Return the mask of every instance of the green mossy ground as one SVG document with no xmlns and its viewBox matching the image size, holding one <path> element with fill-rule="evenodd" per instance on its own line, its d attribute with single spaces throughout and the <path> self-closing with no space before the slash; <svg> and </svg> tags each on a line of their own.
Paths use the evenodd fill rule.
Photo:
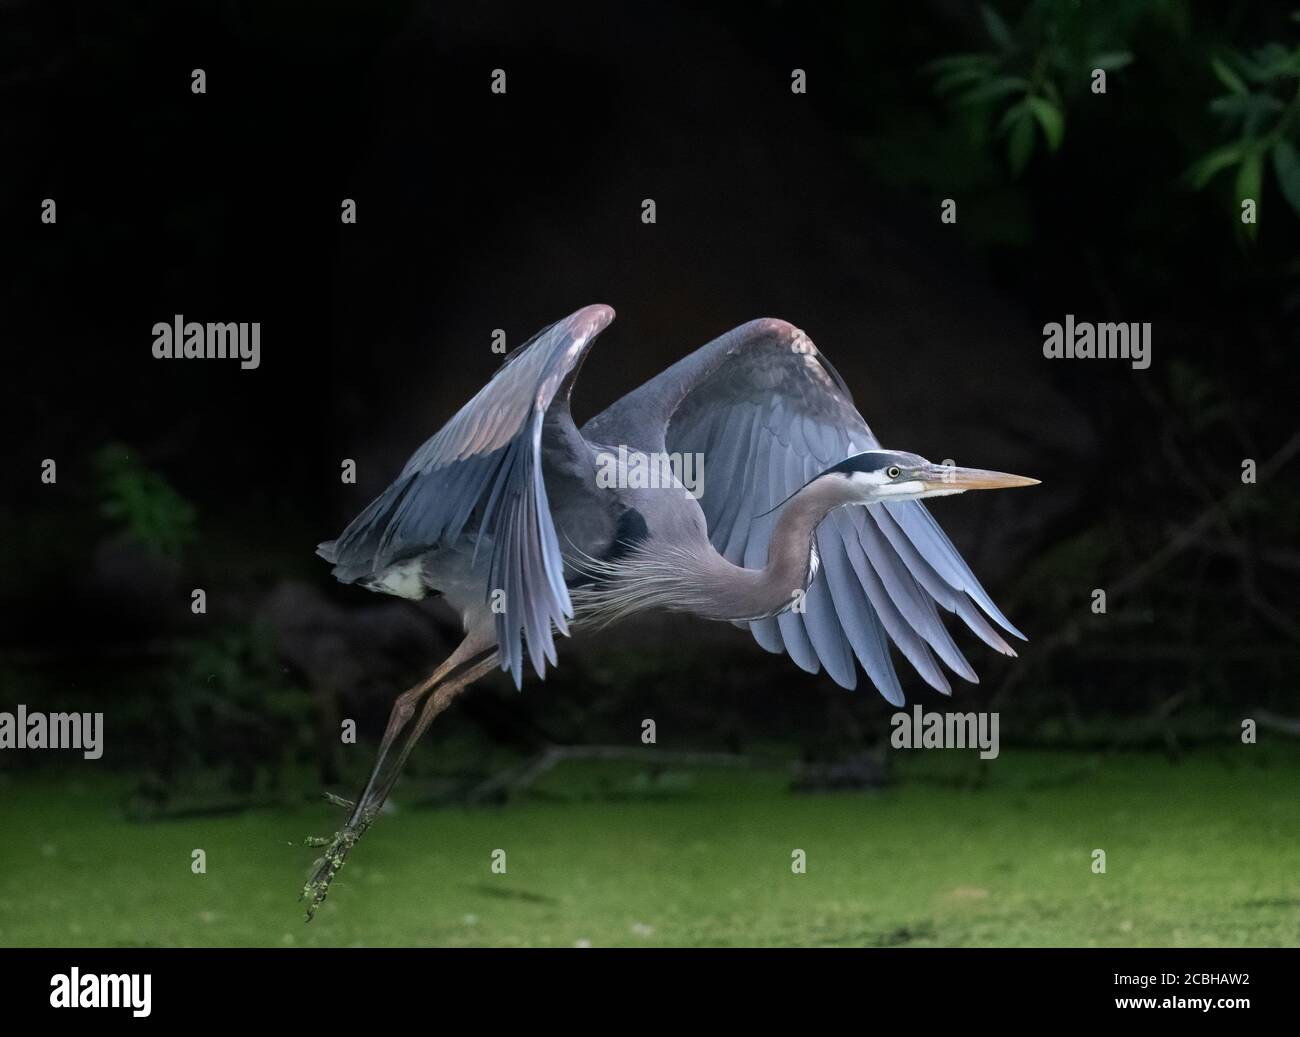
<svg viewBox="0 0 1300 1037">
<path fill-rule="evenodd" d="M 326 804 L 150 823 L 127 822 L 120 809 L 124 780 L 10 774 L 0 788 L 0 945 L 491 945 L 495 946 L 720 945 L 932 946 L 937 945 L 1300 945 L 1300 762 L 1295 753 L 1246 746 L 1194 754 L 1177 763 L 1144 753 L 1105 756 L 1005 750 L 978 788 L 967 779 L 980 771 L 969 754 L 914 753 L 899 760 L 897 784 L 879 793 L 794 794 L 785 775 L 773 772 L 675 771 L 651 780 L 640 767 L 572 764 L 554 771 L 535 792 L 505 807 L 421 809 L 407 805 L 382 818 L 357 848 L 312 925 L 305 925 L 296 898 L 314 853 L 302 839 L 337 828 L 342 812 Z M 191 874 L 191 850 L 206 850 L 207 874 Z M 791 874 L 791 851 L 807 851 L 807 874 Z M 506 850 L 508 873 L 491 873 L 491 853 Z M 1091 854 L 1106 850 L 1107 874 L 1093 874 Z"/>
</svg>

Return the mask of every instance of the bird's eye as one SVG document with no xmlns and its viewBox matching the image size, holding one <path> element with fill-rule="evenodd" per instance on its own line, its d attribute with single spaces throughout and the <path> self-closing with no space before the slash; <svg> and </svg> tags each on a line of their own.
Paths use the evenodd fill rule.
<svg viewBox="0 0 1300 1037">
<path fill-rule="evenodd" d="M 901 469 L 897 466 L 891 466 L 886 469 L 886 476 L 891 479 L 897 479 L 901 474 Z"/>
</svg>

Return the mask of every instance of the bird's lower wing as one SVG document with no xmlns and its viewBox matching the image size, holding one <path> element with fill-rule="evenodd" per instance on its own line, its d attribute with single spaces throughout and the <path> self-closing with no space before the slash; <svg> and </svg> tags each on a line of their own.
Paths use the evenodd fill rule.
<svg viewBox="0 0 1300 1037">
<path fill-rule="evenodd" d="M 904 696 L 888 650 L 891 641 L 928 684 L 946 694 L 951 690 L 938 659 L 967 681 L 978 679 L 940 619 L 939 608 L 956 614 L 980 638 L 1000 652 L 1015 654 L 986 617 L 1012 634 L 1023 637 L 995 605 L 926 508 L 916 501 L 846 507 L 832 512 L 815 533 L 820 566 L 799 609 L 748 624 L 757 642 L 770 652 L 787 652 L 800 668 L 817 673 L 823 666 L 836 682 L 850 689 L 857 684 L 856 658 L 886 700 L 901 705 Z M 808 481 L 845 457 L 880 446 L 854 405 L 846 387 L 804 335 L 780 321 L 760 321 L 736 331 L 687 358 L 683 366 L 697 360 L 698 377 L 690 382 L 669 422 L 666 437 L 669 451 L 700 451 L 704 457 L 704 489 L 700 500 L 714 547 L 735 564 L 762 569 L 778 513 L 767 513 Z"/>
<path fill-rule="evenodd" d="M 614 314 L 608 306 L 589 306 L 547 328 L 511 354 L 490 382 L 410 458 L 395 482 L 360 514 L 335 541 L 320 545 L 319 554 L 335 564 L 335 575 L 348 582 L 383 571 L 388 566 L 456 541 L 464 533 L 472 534 L 483 549 L 491 552 L 486 604 L 493 607 L 502 668 L 511 672 L 517 685 L 522 681 L 524 645 L 537 673 L 544 677 L 546 662 L 556 663 L 552 627 L 565 634 L 573 612 L 563 574 L 563 562 L 543 480 L 540 454 L 543 424 L 553 403 L 566 405 L 571 382 L 594 338 L 610 323 Z"/>
</svg>

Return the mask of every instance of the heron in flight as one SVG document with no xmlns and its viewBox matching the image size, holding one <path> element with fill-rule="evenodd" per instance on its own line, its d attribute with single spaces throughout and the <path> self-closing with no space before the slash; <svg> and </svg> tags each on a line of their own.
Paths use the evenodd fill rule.
<svg viewBox="0 0 1300 1037">
<path fill-rule="evenodd" d="M 648 609 L 667 609 L 747 627 L 761 647 L 852 689 L 860 666 L 888 702 L 903 705 L 903 691 L 890 659 L 890 641 L 928 684 L 946 695 L 952 690 L 936 658 L 968 682 L 978 678 L 941 621 L 939 609 L 956 614 L 987 646 L 1015 656 L 998 629 L 1025 639 L 994 603 L 920 500 L 928 497 L 1037 483 L 1023 476 L 932 463 L 914 453 L 884 449 L 856 409 L 846 384 L 805 334 L 781 319 L 758 319 L 730 331 L 669 367 L 578 429 L 570 413 L 570 393 L 587 352 L 615 315 L 611 307 L 592 304 L 555 323 L 510 354 L 493 378 L 411 457 L 395 481 L 319 552 L 341 581 L 415 600 L 440 593 L 462 618 L 465 639 L 428 677 L 396 698 L 372 773 L 343 828 L 329 841 L 304 889 L 310 919 L 353 845 L 373 822 L 413 747 L 434 718 L 469 684 L 499 667 L 521 686 L 527 664 L 541 677 L 556 663 L 555 635 Z M 687 493 L 681 480 L 633 478 L 625 458 L 702 458 L 704 478 L 698 494 Z M 611 457 L 624 461 L 619 478 L 599 478 Z"/>
</svg>

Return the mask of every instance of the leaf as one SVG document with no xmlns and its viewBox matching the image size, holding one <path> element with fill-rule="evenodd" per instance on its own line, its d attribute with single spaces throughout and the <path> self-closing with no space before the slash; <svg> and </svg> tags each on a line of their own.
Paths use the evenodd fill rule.
<svg viewBox="0 0 1300 1037">
<path fill-rule="evenodd" d="M 998 77 L 978 86 L 959 97 L 958 103 L 963 106 L 975 105 L 1014 92 L 1026 90 L 1029 84 L 1025 79 L 1018 77 Z"/>
<path fill-rule="evenodd" d="M 1281 192 L 1288 203 L 1296 213 L 1300 216 L 1300 156 L 1292 142 L 1284 138 L 1278 141 L 1273 150 L 1272 154 L 1274 169 Z"/>
<path fill-rule="evenodd" d="M 1234 60 L 1236 65 L 1245 79 L 1258 83 L 1265 83 L 1268 78 L 1251 59 L 1241 54 L 1234 54 Z"/>
<path fill-rule="evenodd" d="M 1025 116 L 1027 109 L 1027 99 L 1023 99 L 1010 106 L 1004 113 L 997 128 L 998 135 L 1005 134 L 1012 125 Z"/>
<path fill-rule="evenodd" d="M 1064 116 L 1061 110 L 1046 100 L 1040 97 L 1029 97 L 1026 102 L 1042 128 L 1049 150 L 1053 152 L 1057 151 L 1062 143 L 1064 132 Z"/>
<path fill-rule="evenodd" d="M 1133 55 L 1126 51 L 1103 52 L 1094 57 L 1091 64 L 1093 69 L 1100 69 L 1108 71 L 1115 70 L 1125 67 L 1133 61 Z"/>
<path fill-rule="evenodd" d="M 991 40 L 1000 48 L 1005 51 L 1014 50 L 1014 38 L 1005 20 L 989 4 L 981 5 L 981 12 L 985 27 Z"/>
<path fill-rule="evenodd" d="M 1295 76 L 1300 72 L 1300 57 L 1279 43 L 1271 42 L 1255 50 L 1252 55 L 1255 74 L 1264 80 Z"/>
<path fill-rule="evenodd" d="M 1221 59 L 1213 56 L 1210 60 L 1211 67 L 1219 81 L 1236 95 L 1245 95 L 1249 92 L 1242 79 Z"/>
<path fill-rule="evenodd" d="M 1244 145 L 1241 141 L 1217 149 L 1199 159 L 1190 166 L 1185 175 L 1195 189 L 1203 189 L 1219 172 L 1236 164 L 1242 157 Z"/>
<path fill-rule="evenodd" d="M 971 82 L 986 79 L 990 71 L 984 67 L 969 67 L 954 70 L 940 75 L 935 81 L 933 88 L 936 93 L 942 95 L 950 92 L 955 88 Z"/>
<path fill-rule="evenodd" d="M 1026 108 L 1019 119 L 1012 128 L 1008 145 L 1008 156 L 1013 174 L 1018 177 L 1026 166 L 1033 152 L 1034 140 L 1034 119 Z"/>
<path fill-rule="evenodd" d="M 1254 199 L 1258 204 L 1262 179 L 1262 161 L 1260 152 L 1256 149 L 1247 153 L 1242 162 L 1236 178 L 1236 195 L 1238 203 L 1246 199 Z"/>
<path fill-rule="evenodd" d="M 990 68 L 998 62 L 996 56 L 986 53 L 967 53 L 947 56 L 932 60 L 923 66 L 923 71 L 933 75 L 961 69 L 975 67 Z"/>
<path fill-rule="evenodd" d="M 1243 94 L 1232 93 L 1214 99 L 1210 104 L 1210 110 L 1216 113 L 1239 117 L 1254 116 L 1258 117 L 1274 112 L 1283 110 L 1285 106 L 1282 101 L 1272 95 L 1263 93 Z"/>
</svg>

